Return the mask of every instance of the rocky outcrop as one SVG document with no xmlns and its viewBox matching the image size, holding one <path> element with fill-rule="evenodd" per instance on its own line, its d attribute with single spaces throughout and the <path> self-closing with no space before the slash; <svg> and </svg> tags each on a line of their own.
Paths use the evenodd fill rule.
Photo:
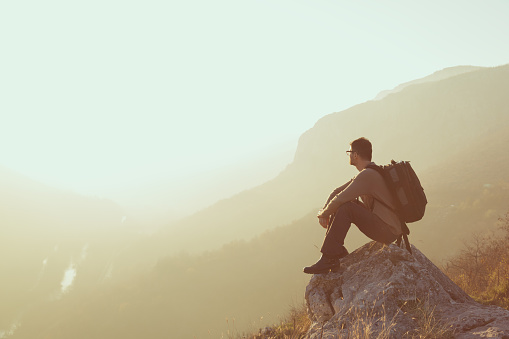
<svg viewBox="0 0 509 339">
<path fill-rule="evenodd" d="M 509 311 L 495 306 L 486 306 L 475 302 L 460 288 L 456 285 L 416 248 L 412 246 L 413 255 L 406 250 L 393 245 L 386 246 L 372 241 L 358 249 L 343 259 L 340 269 L 336 272 L 314 275 L 307 286 L 305 296 L 312 325 L 305 338 L 345 338 L 352 337 L 383 338 L 426 337 L 447 338 L 509 338 Z"/>
</svg>

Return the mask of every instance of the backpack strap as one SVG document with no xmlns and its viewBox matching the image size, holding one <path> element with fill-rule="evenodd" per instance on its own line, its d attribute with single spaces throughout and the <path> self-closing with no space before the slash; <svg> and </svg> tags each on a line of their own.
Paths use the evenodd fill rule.
<svg viewBox="0 0 509 339">
<path fill-rule="evenodd" d="M 405 242 L 405 246 L 409 253 L 412 254 L 412 252 L 408 238 L 407 234 L 403 233 L 402 235 Z"/>
<path fill-rule="evenodd" d="M 408 236 L 410 233 L 410 231 L 408 227 L 405 222 L 401 221 L 401 218 L 399 214 L 396 210 L 380 199 L 373 197 L 374 200 L 377 201 L 393 212 L 397 215 L 401 222 L 401 224 L 402 234 L 396 239 L 396 243 L 398 247 L 401 247 L 401 243 L 403 239 L 404 240 L 406 249 L 407 249 L 410 254 L 412 254 L 411 248 L 409 243 Z M 385 179 L 384 175 L 383 170 L 384 169 L 379 166 L 375 165 L 369 165 L 365 168 L 369 168 L 375 170 L 381 175 L 385 183 Z"/>
<path fill-rule="evenodd" d="M 402 233 L 398 238 L 396 241 L 397 245 L 400 246 L 402 238 L 404 240 L 406 249 L 407 249 L 410 254 L 412 254 L 412 252 L 408 238 L 408 236 L 410 232 L 406 224 L 407 223 L 402 222 L 401 226 L 402 228 Z"/>
<path fill-rule="evenodd" d="M 385 182 L 386 182 L 383 168 L 377 165 L 369 165 L 365 168 L 369 168 L 374 170 L 378 172 L 382 177 L 384 181 Z M 399 218 L 399 215 L 396 210 L 383 201 L 374 197 L 373 198 L 373 199 L 379 202 L 387 208 L 395 213 Z"/>
<path fill-rule="evenodd" d="M 373 199 L 379 202 L 387 208 L 397 215 L 400 220 L 401 220 L 401 218 L 398 212 L 392 207 L 391 207 L 386 203 L 380 199 L 377 199 L 377 198 L 373 196 Z M 369 168 L 377 171 L 382 177 L 385 183 L 385 181 L 384 171 L 380 166 L 374 165 L 369 165 L 365 168 Z M 405 226 L 405 227 L 408 231 L 408 227 Z"/>
</svg>

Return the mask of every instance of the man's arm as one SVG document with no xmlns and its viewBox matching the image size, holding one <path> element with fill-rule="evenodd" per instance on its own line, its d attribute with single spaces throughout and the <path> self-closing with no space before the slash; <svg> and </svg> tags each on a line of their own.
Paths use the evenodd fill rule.
<svg viewBox="0 0 509 339">
<path fill-rule="evenodd" d="M 352 178 L 351 180 L 346 183 L 343 185 L 335 189 L 329 196 L 324 206 L 324 208 L 327 206 L 332 199 L 346 188 L 353 180 Z M 330 221 L 330 216 L 320 217 L 323 211 L 323 209 L 322 209 L 318 211 L 319 224 L 324 228 L 328 228 Z"/>
<path fill-rule="evenodd" d="M 331 200 L 348 186 L 353 180 L 352 178 L 351 180 L 346 183 L 343 185 L 337 188 L 331 193 L 326 202 L 324 206 L 324 208 L 328 205 Z"/>
<path fill-rule="evenodd" d="M 361 172 L 351 181 L 349 185 L 336 195 L 329 201 L 325 207 L 318 215 L 319 218 L 327 218 L 335 213 L 338 208 L 343 204 L 347 202 L 355 199 L 362 195 L 370 194 L 373 184 L 372 180 L 375 173 L 374 170 L 368 169 Z"/>
</svg>

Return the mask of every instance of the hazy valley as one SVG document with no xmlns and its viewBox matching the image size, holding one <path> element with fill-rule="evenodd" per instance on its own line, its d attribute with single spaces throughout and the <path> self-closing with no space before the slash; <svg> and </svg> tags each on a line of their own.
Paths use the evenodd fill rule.
<svg viewBox="0 0 509 339">
<path fill-rule="evenodd" d="M 274 322 L 294 303 L 300 303 L 309 278 L 300 268 L 317 260 L 323 233 L 314 216 L 331 191 L 355 175 L 355 168 L 348 166 L 344 153 L 350 141 L 360 136 L 367 136 L 374 144 L 374 161 L 380 164 L 394 160 L 410 160 L 421 180 L 429 201 L 425 218 L 411 227 L 410 241 L 437 264 L 457 252 L 463 241 L 474 233 L 494 230 L 496 222 L 509 208 L 509 151 L 509 98 L 506 94 L 509 84 L 509 65 L 493 68 L 450 68 L 380 95 L 376 99 L 324 117 L 300 137 L 293 162 L 271 181 L 222 200 L 194 214 L 167 225 L 153 235 L 139 234 L 143 227 L 112 201 L 84 197 L 50 188 L 5 170 L 1 178 L 2 189 L 1 268 L 6 279 L 2 279 L 0 318 L 0 337 L 33 338 L 35 334 L 50 338 L 167 338 L 218 337 L 231 326 L 233 317 L 238 330 L 254 329 Z M 347 246 L 351 251 L 369 240 L 357 231 L 347 237 Z"/>
</svg>

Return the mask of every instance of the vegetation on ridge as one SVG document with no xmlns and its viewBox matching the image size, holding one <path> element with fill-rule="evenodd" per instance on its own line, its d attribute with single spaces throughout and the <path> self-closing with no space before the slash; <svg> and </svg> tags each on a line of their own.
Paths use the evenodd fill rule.
<svg viewBox="0 0 509 339">
<path fill-rule="evenodd" d="M 442 269 L 454 282 L 477 301 L 486 304 L 497 305 L 509 309 L 509 211 L 500 221 L 499 232 L 490 234 L 484 233 L 477 233 L 473 235 L 471 240 L 465 244 L 464 248 L 455 256 L 448 260 Z"/>
<path fill-rule="evenodd" d="M 2 248 L 5 259 L 4 273 L 13 283 L 4 288 L 6 303 L 0 308 L 2 328 L 9 328 L 22 315 L 22 320 L 12 339 L 50 336 L 54 338 L 138 338 L 142 336 L 154 338 L 179 338 L 206 337 L 208 329 L 217 338 L 222 332 L 225 317 L 236 318 L 235 326 L 243 331 L 252 328 L 252 319 L 264 319 L 260 326 L 276 322 L 290 300 L 299 301 L 309 278 L 302 274 L 301 267 L 316 261 L 324 232 L 316 223 L 316 210 L 333 188 L 355 174 L 355 169 L 348 166 L 345 158 L 337 155 L 338 145 L 347 145 L 357 134 L 361 123 L 365 134 L 376 143 L 375 161 L 382 163 L 394 157 L 398 160 L 411 160 L 418 172 L 429 199 L 426 217 L 416 225 L 412 225 L 410 241 L 435 262 L 454 254 L 461 246 L 461 238 L 476 230 L 488 231 L 499 215 L 506 211 L 509 198 L 509 184 L 506 173 L 509 163 L 509 153 L 503 151 L 509 140 L 506 90 L 508 83 L 509 65 L 469 73 L 443 81 L 412 86 L 376 102 L 368 102 L 325 117 L 302 136 L 294 162 L 278 178 L 218 203 L 182 221 L 178 230 L 170 229 L 150 237 L 127 231 L 121 209 L 99 201 L 77 218 L 58 202 L 51 210 L 41 203 L 27 204 L 27 191 L 10 180 L 3 180 L 14 188 L 3 191 L 4 208 L 2 237 L 11 240 Z M 482 299 L 490 303 L 505 297 L 507 288 L 503 286 L 505 268 L 502 262 L 491 279 L 501 282 Z M 78 268 L 73 287 L 64 295 L 54 295 L 70 262 Z M 348 249 L 353 250 L 367 239 L 353 227 L 348 236 Z M 62 225 L 49 235 L 41 220 L 49 210 L 53 226 Z M 388 123 L 393 124 L 395 134 L 379 128 Z M 466 265 L 463 279 L 474 279 L 467 274 L 473 268 Z M 38 194 L 44 202 L 54 202 L 47 194 Z M 178 253 L 183 248 L 193 254 Z"/>
<path fill-rule="evenodd" d="M 509 211 L 504 217 L 499 219 L 499 232 L 488 234 L 474 234 L 470 240 L 466 242 L 460 253 L 448 259 L 441 269 L 460 287 L 478 302 L 485 304 L 500 306 L 509 310 Z M 436 313 L 434 307 L 425 302 L 420 302 L 416 304 L 405 304 L 400 308 L 404 312 L 409 312 L 413 314 L 418 327 L 413 333 L 408 333 L 408 338 L 453 338 L 453 331 L 446 323 L 442 322 Z M 245 335 L 241 338 L 264 339 L 277 339 L 304 338 L 310 324 L 306 309 L 303 307 L 299 309 L 292 309 L 289 317 L 290 321 L 260 330 L 258 334 Z M 349 329 L 347 338 L 372 338 L 371 324 L 376 320 L 368 311 L 358 312 L 358 316 Z M 384 331 L 376 335 L 377 339 L 389 338 L 390 329 L 397 324 L 390 322 Z M 292 331 L 286 333 L 283 329 L 291 329 Z"/>
<path fill-rule="evenodd" d="M 407 302 L 401 306 L 401 311 L 412 315 L 417 326 L 414 331 L 406 333 L 404 339 L 450 339 L 454 338 L 454 330 L 445 322 L 443 322 L 435 311 L 435 307 L 426 301 L 419 301 L 415 303 Z M 392 332 L 397 324 L 393 319 L 387 319 L 386 314 L 376 315 L 369 308 L 361 310 L 351 308 L 350 313 L 354 315 L 354 321 L 347 326 L 338 323 L 338 331 L 343 330 L 339 335 L 349 339 L 388 339 L 393 337 Z M 305 305 L 299 307 L 292 307 L 288 316 L 280 323 L 273 326 L 260 329 L 257 333 L 240 335 L 228 332 L 228 339 L 300 339 L 304 338 L 311 325 Z M 376 323 L 382 321 L 382 331 L 375 331 Z"/>
</svg>

